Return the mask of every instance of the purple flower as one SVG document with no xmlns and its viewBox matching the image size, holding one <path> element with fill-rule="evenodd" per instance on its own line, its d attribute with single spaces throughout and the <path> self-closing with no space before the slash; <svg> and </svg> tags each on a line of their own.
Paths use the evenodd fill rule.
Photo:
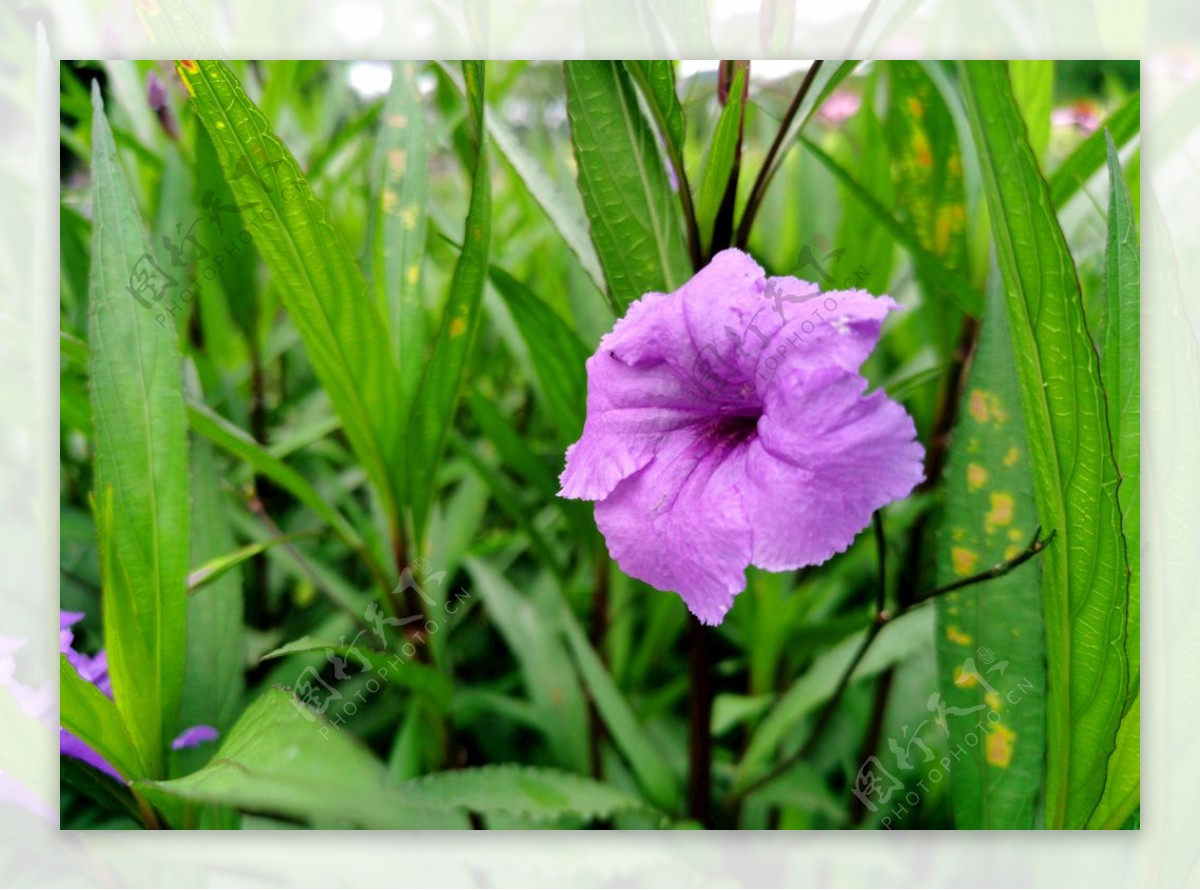
<svg viewBox="0 0 1200 890">
<path fill-rule="evenodd" d="M 596 501 L 595 518 L 613 557 L 626 573 L 662 590 L 678 592 L 702 623 L 718 624 L 745 585 L 745 568 L 751 564 L 776 572 L 817 564 L 846 549 L 877 508 L 908 495 L 923 478 L 923 451 L 908 413 L 879 390 L 865 396 L 867 383 L 858 370 L 877 342 L 883 319 L 897 304 L 859 290 L 820 292 L 816 285 L 793 278 L 766 278 L 762 269 L 743 251 L 725 250 L 674 294 L 649 293 L 632 305 L 589 360 L 587 418 L 581 439 L 567 450 L 560 496 Z"/>
<path fill-rule="evenodd" d="M 64 654 L 82 678 L 96 686 L 110 698 L 114 697 L 109 676 L 106 651 L 102 650 L 92 657 L 73 649 L 74 636 L 71 627 L 84 618 L 84 613 L 60 611 L 60 653 Z M 123 783 L 125 779 L 97 752 L 86 743 L 66 730 L 60 727 L 60 752 L 83 761 Z M 216 729 L 204 724 L 186 730 L 174 739 L 171 746 L 173 750 L 197 746 L 202 743 L 215 740 L 218 736 Z"/>
<path fill-rule="evenodd" d="M 173 751 L 191 747 L 195 747 L 203 743 L 214 741 L 219 737 L 218 731 L 212 726 L 202 724 L 189 728 L 174 739 L 171 746 Z"/>
</svg>

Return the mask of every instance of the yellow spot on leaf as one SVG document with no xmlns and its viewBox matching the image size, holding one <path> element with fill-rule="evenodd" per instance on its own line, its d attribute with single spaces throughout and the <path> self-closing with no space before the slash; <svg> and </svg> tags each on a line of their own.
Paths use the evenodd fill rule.
<svg viewBox="0 0 1200 890">
<path fill-rule="evenodd" d="M 1019 449 L 1015 446 L 1010 447 L 1003 459 L 1004 466 L 1008 467 L 1012 467 L 1019 461 L 1020 455 Z"/>
<path fill-rule="evenodd" d="M 968 548 L 960 546 L 956 546 L 951 548 L 951 560 L 953 569 L 956 574 L 960 576 L 966 576 L 971 575 L 979 559 L 979 554 Z"/>
<path fill-rule="evenodd" d="M 915 117 L 919 118 L 923 117 L 924 110 L 922 105 L 916 97 L 910 96 L 908 99 L 908 104 L 909 110 Z"/>
<path fill-rule="evenodd" d="M 969 646 L 973 644 L 973 639 L 970 635 L 965 633 L 955 625 L 949 625 L 946 631 L 946 635 L 948 640 L 956 645 Z"/>
<path fill-rule="evenodd" d="M 405 126 L 407 122 L 407 117 L 403 114 L 393 114 L 388 117 L 387 122 L 390 127 L 401 128 Z"/>
<path fill-rule="evenodd" d="M 408 267 L 406 271 L 406 280 L 409 286 L 414 286 L 419 279 L 420 273 L 420 267 L 416 263 Z"/>
<path fill-rule="evenodd" d="M 1012 541 L 1020 541 L 1024 539 L 1025 535 L 1023 531 L 1019 529 L 1013 528 L 1008 531 L 1007 537 Z"/>
<path fill-rule="evenodd" d="M 961 665 L 955 668 L 953 680 L 955 686 L 961 688 L 972 688 L 978 684 L 978 677 L 974 671 L 964 671 Z"/>
<path fill-rule="evenodd" d="M 989 532 L 993 531 L 997 526 L 1009 526 L 1013 522 L 1015 507 L 1015 500 L 1012 494 L 1005 492 L 994 492 L 989 495 L 991 508 L 985 517 L 985 529 Z"/>
<path fill-rule="evenodd" d="M 449 335 L 452 339 L 460 336 L 466 331 L 466 323 L 464 319 L 460 318 L 455 318 L 450 325 Z"/>
<path fill-rule="evenodd" d="M 406 230 L 411 231 L 415 229 L 417 225 L 419 209 L 416 205 L 412 205 L 401 211 L 401 221 L 402 225 Z"/>
<path fill-rule="evenodd" d="M 971 392 L 968 398 L 968 413 L 979 423 L 987 423 L 990 418 L 990 414 L 991 394 L 983 390 L 976 389 Z"/>
<path fill-rule="evenodd" d="M 1025 548 L 1016 544 L 1012 544 L 1005 548 L 1004 555 L 1005 560 L 1011 560 L 1017 557 Z"/>
<path fill-rule="evenodd" d="M 965 529 L 960 527 L 956 527 L 952 529 L 952 539 L 957 542 L 964 540 L 967 534 Z"/>
<path fill-rule="evenodd" d="M 922 133 L 916 141 L 915 148 L 914 159 L 917 165 L 923 167 L 928 167 L 932 162 L 932 156 L 929 145 Z"/>
<path fill-rule="evenodd" d="M 981 440 L 977 437 L 973 436 L 968 439 L 966 451 L 971 454 L 979 453 L 981 449 Z"/>
<path fill-rule="evenodd" d="M 996 724 L 989 733 L 986 744 L 986 759 L 989 764 L 1002 768 L 1007 768 L 1011 761 L 1013 745 L 1016 735 L 1012 730 L 1001 724 Z"/>
<path fill-rule="evenodd" d="M 392 149 L 388 155 L 388 164 L 390 173 L 393 179 L 398 179 L 404 175 L 406 168 L 406 153 L 401 149 Z"/>
<path fill-rule="evenodd" d="M 384 189 L 382 202 L 384 212 L 389 213 L 395 208 L 399 200 L 398 196 L 395 191 L 388 189 Z"/>
<path fill-rule="evenodd" d="M 971 417 L 979 423 L 984 424 L 994 421 L 994 425 L 997 430 L 1004 425 L 1008 418 L 1008 414 L 1004 409 L 999 398 L 995 394 L 985 390 L 976 389 L 971 392 L 968 398 L 967 410 Z"/>
<path fill-rule="evenodd" d="M 984 699 L 989 709 L 993 711 L 999 711 L 1002 705 L 1000 697 L 994 693 L 987 693 Z"/>
<path fill-rule="evenodd" d="M 975 491 L 981 488 L 987 484 L 988 474 L 986 469 L 981 465 L 973 462 L 968 465 L 967 472 L 967 482 L 969 491 Z"/>
</svg>

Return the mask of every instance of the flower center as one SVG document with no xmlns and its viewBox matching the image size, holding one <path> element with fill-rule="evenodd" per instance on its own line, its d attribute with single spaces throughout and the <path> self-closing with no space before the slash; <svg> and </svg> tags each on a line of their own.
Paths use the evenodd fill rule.
<svg viewBox="0 0 1200 890">
<path fill-rule="evenodd" d="M 755 434 L 757 430 L 757 424 L 761 416 L 761 411 L 751 414 L 741 414 L 724 416 L 717 420 L 712 429 L 713 437 L 728 445 L 735 445 L 740 444 Z"/>
</svg>

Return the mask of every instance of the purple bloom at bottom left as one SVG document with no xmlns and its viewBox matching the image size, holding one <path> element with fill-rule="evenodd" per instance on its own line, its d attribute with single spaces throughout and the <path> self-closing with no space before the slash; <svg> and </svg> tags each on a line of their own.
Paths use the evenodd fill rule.
<svg viewBox="0 0 1200 890">
<path fill-rule="evenodd" d="M 83 612 L 60 611 L 60 653 L 64 654 L 81 677 L 94 685 L 110 698 L 113 697 L 106 652 L 102 650 L 92 656 L 76 651 L 73 646 L 74 638 L 72 627 L 85 616 Z M 60 728 L 60 752 L 83 761 L 123 783 L 127 781 L 109 763 L 87 744 L 66 730 Z M 217 739 L 219 735 L 215 727 L 200 725 L 184 730 L 171 744 L 173 750 L 192 747 Z"/>
</svg>

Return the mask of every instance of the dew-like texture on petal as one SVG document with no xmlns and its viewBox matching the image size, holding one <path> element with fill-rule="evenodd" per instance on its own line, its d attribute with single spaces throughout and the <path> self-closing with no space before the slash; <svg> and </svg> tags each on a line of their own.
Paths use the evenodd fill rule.
<svg viewBox="0 0 1200 890">
<path fill-rule="evenodd" d="M 923 451 L 909 415 L 882 392 L 868 393 L 859 369 L 876 344 L 884 318 L 897 304 L 858 290 L 820 292 L 815 284 L 790 277 L 766 278 L 760 266 L 739 250 L 726 250 L 674 294 L 649 294 L 633 304 L 588 361 L 588 414 L 582 438 L 567 450 L 561 496 L 596 500 L 596 522 L 621 570 L 659 589 L 678 592 L 695 615 L 706 623 L 719 623 L 745 584 L 745 569 L 752 564 L 772 571 L 822 563 L 848 546 L 881 506 L 908 495 L 922 479 Z"/>
</svg>

